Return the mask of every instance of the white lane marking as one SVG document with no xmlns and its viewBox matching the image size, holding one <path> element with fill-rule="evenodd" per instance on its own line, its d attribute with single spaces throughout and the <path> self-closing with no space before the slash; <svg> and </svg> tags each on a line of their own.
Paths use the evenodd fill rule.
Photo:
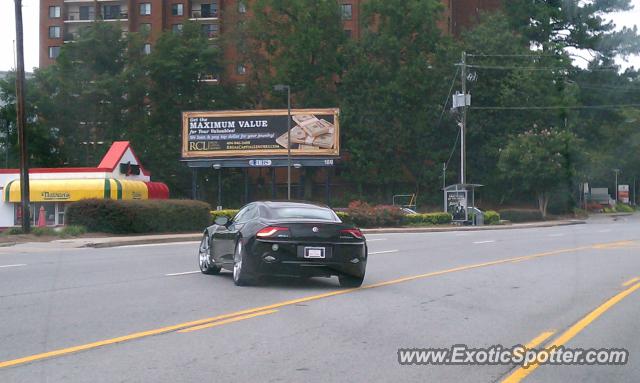
<svg viewBox="0 0 640 383">
<path fill-rule="evenodd" d="M 561 237 L 565 235 L 566 234 L 562 234 L 558 233 L 559 234 L 550 234 L 547 236 L 552 237 Z"/>
<path fill-rule="evenodd" d="M 375 238 L 373 239 L 368 239 L 367 242 L 380 241 L 385 241 L 388 239 L 386 238 Z"/>
<path fill-rule="evenodd" d="M 175 276 L 186 275 L 190 274 L 201 273 L 201 271 L 197 270 L 199 271 L 191 271 L 187 272 L 175 273 L 165 274 L 165 276 Z"/>
<path fill-rule="evenodd" d="M 199 241 L 183 241 L 181 242 L 170 242 L 162 243 L 146 244 L 130 245 L 116 246 L 116 248 L 128 248 L 147 247 L 160 246 L 173 245 L 194 244 L 198 244 L 201 242 Z"/>
<path fill-rule="evenodd" d="M 11 265 L 0 265 L 0 268 L 4 268 L 17 267 L 26 266 L 26 264 L 13 264 Z"/>
<path fill-rule="evenodd" d="M 396 249 L 393 250 L 390 250 L 374 252 L 369 252 L 368 254 L 370 255 L 379 254 L 394 253 L 400 251 Z"/>
<path fill-rule="evenodd" d="M 497 241 L 494 240 L 488 240 L 484 241 L 476 241 L 472 243 L 474 244 L 480 244 L 493 243 Z"/>
<path fill-rule="evenodd" d="M 602 233 L 607 233 L 612 231 L 612 229 L 603 229 L 605 230 L 600 230 L 597 232 Z"/>
</svg>

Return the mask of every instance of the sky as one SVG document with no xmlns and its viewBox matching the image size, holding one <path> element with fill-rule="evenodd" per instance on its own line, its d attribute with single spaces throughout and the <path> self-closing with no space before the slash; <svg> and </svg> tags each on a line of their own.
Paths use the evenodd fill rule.
<svg viewBox="0 0 640 383">
<path fill-rule="evenodd" d="M 24 47 L 25 55 L 25 67 L 28 72 L 31 72 L 33 68 L 38 66 L 39 22 L 39 0 L 23 0 Z M 0 71 L 5 71 L 14 68 L 14 49 L 13 49 L 15 37 L 14 4 L 14 0 L 0 0 Z M 618 26 L 630 26 L 637 25 L 640 30 L 640 0 L 631 0 L 635 7 L 632 11 L 615 14 L 611 15 L 613 20 Z M 634 56 L 625 61 L 620 60 L 621 65 L 625 67 L 632 65 L 640 69 L 640 56 Z"/>
</svg>

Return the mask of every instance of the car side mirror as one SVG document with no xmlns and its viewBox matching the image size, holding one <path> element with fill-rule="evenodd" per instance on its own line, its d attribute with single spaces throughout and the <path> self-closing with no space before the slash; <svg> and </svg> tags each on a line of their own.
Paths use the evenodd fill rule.
<svg viewBox="0 0 640 383">
<path fill-rule="evenodd" d="M 218 216 L 217 218 L 216 216 L 214 223 L 220 226 L 227 226 L 227 225 L 229 222 L 229 218 L 225 216 Z"/>
</svg>

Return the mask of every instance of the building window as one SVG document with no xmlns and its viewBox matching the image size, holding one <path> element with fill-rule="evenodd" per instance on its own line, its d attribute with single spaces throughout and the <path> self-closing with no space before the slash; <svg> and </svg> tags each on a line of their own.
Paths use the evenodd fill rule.
<svg viewBox="0 0 640 383">
<path fill-rule="evenodd" d="M 59 6 L 50 6 L 49 9 L 49 18 L 60 18 L 61 16 L 61 7 Z"/>
<path fill-rule="evenodd" d="M 80 6 L 79 9 L 79 20 L 93 20 L 94 18 L 94 8 L 91 6 Z"/>
<path fill-rule="evenodd" d="M 58 57 L 60 53 L 60 47 L 58 46 L 50 46 L 49 49 L 49 58 L 54 59 Z"/>
<path fill-rule="evenodd" d="M 204 4 L 206 3 L 201 4 L 201 16 L 199 17 L 206 18 L 218 17 L 218 2 L 214 0 L 209 3 Z"/>
<path fill-rule="evenodd" d="M 108 20 L 113 20 L 121 18 L 121 10 L 120 5 L 104 5 L 103 8 L 103 19 Z"/>
<path fill-rule="evenodd" d="M 244 64 L 238 64 L 236 68 L 236 73 L 239 75 L 245 75 L 247 71 L 246 65 Z"/>
<path fill-rule="evenodd" d="M 59 26 L 50 26 L 49 29 L 49 38 L 53 38 L 52 39 L 61 37 L 61 27 Z"/>
<path fill-rule="evenodd" d="M 341 11 L 342 19 L 345 20 L 352 20 L 352 5 L 350 4 L 342 4 L 341 7 Z"/>
<path fill-rule="evenodd" d="M 149 43 L 145 43 L 143 47 L 143 53 L 148 55 L 149 54 L 151 53 L 151 44 Z"/>
<path fill-rule="evenodd" d="M 213 38 L 217 36 L 219 31 L 219 27 L 218 24 L 203 24 L 201 27 L 204 35 L 209 38 Z"/>
<path fill-rule="evenodd" d="M 352 31 L 347 29 L 348 30 L 344 30 L 345 37 L 348 39 L 351 39 L 352 37 Z"/>
<path fill-rule="evenodd" d="M 177 4 L 173 4 L 172 7 L 172 16 L 183 16 L 183 12 L 184 10 L 182 2 Z"/>
<path fill-rule="evenodd" d="M 140 32 L 145 33 L 150 33 L 151 31 L 152 25 L 149 23 L 141 23 L 139 29 Z"/>
<path fill-rule="evenodd" d="M 172 27 L 172 32 L 177 34 L 182 32 L 183 28 L 183 24 L 173 24 Z"/>
<path fill-rule="evenodd" d="M 141 3 L 140 6 L 140 15 L 151 15 L 151 3 Z"/>
<path fill-rule="evenodd" d="M 241 0 L 239 0 L 238 3 L 238 12 L 242 14 L 246 13 L 247 11 L 247 6 L 245 1 Z"/>
</svg>

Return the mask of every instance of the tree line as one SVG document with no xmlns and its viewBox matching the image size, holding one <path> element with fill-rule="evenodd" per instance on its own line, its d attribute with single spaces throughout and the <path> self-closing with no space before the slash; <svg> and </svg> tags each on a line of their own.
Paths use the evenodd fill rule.
<svg viewBox="0 0 640 383">
<path fill-rule="evenodd" d="M 179 161 L 181 140 L 181 110 L 286 108 L 286 96 L 273 90 L 273 84 L 290 84 L 294 108 L 340 107 L 343 158 L 339 166 L 342 179 L 350 183 L 339 205 L 355 199 L 389 203 L 391 194 L 417 193 L 422 204 L 438 204 L 443 180 L 443 164 L 447 164 L 446 183 L 457 183 L 459 165 L 457 116 L 451 112 L 451 91 L 460 90 L 459 65 L 462 50 L 468 53 L 468 88 L 472 96 L 467 135 L 468 181 L 486 185 L 479 195 L 487 206 L 529 203 L 560 212 L 574 206 L 579 182 L 612 187 L 612 168 L 619 168 L 628 184 L 640 168 L 640 82 L 636 68 L 621 71 L 614 57 L 638 53 L 640 44 L 636 29 L 617 28 L 602 16 L 631 8 L 629 0 L 597 1 L 579 5 L 574 2 L 513 0 L 505 1 L 501 11 L 481 15 L 474 27 L 457 36 L 446 35 L 439 27 L 443 10 L 440 0 L 369 0 L 363 4 L 359 37 L 344 34 L 339 3 L 331 0 L 254 0 L 249 19 L 230 8 L 222 21 L 234 26 L 214 41 L 207 38 L 197 23 L 187 22 L 180 33 L 164 32 L 148 55 L 143 52 L 145 32 L 122 34 L 118 24 L 96 22 L 82 30 L 77 41 L 64 45 L 55 64 L 35 72 L 27 87 L 31 164 L 35 166 L 94 166 L 114 140 L 130 139 L 145 165 L 177 195 L 188 196 L 191 175 Z M 13 79 L 0 82 L 1 118 L 8 136 L 0 146 L 8 153 L 8 167 L 17 166 Z M 225 50 L 232 49 L 249 70 L 242 87 L 225 80 Z M 205 80 L 212 74 L 222 75 L 216 86 Z M 232 175 L 224 186 L 231 189 L 238 183 Z"/>
</svg>

